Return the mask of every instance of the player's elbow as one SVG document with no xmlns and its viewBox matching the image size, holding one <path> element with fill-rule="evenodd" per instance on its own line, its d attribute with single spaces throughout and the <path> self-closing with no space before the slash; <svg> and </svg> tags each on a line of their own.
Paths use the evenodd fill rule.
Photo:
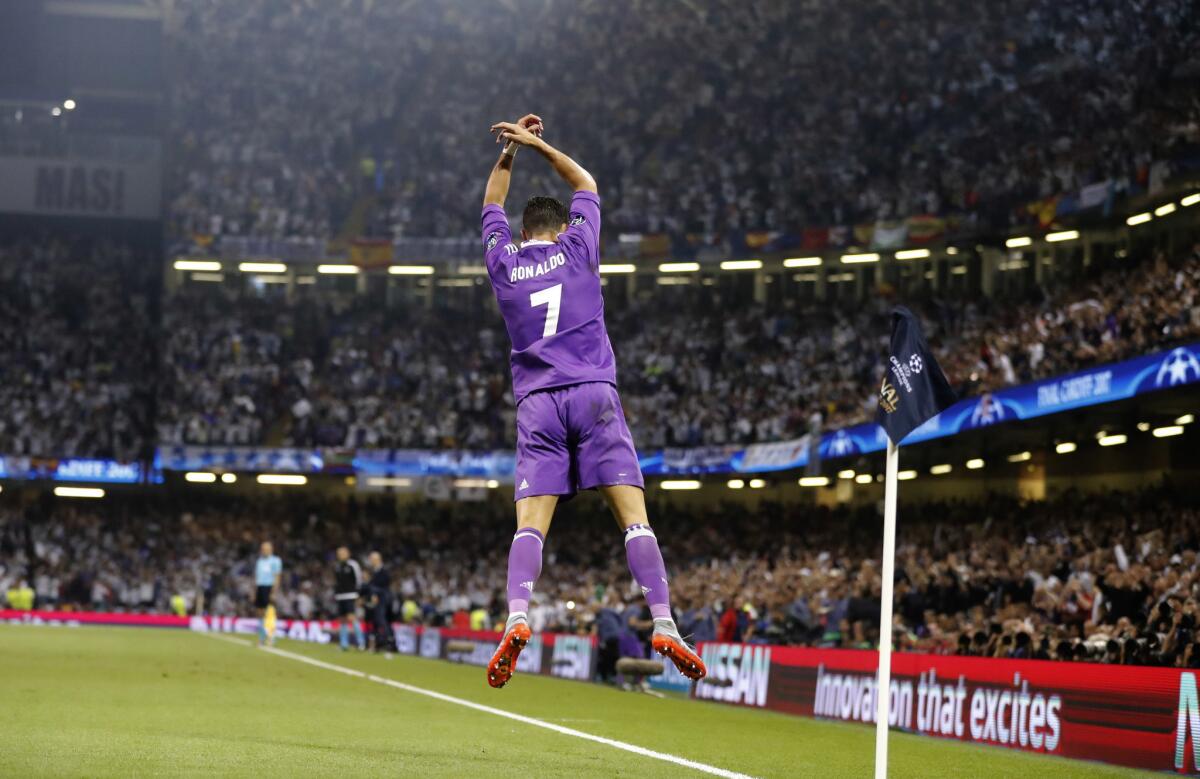
<svg viewBox="0 0 1200 779">
<path fill-rule="evenodd" d="M 597 184 L 593 176 L 586 171 L 581 171 L 581 175 L 575 183 L 575 191 L 586 191 L 599 194 Z"/>
</svg>

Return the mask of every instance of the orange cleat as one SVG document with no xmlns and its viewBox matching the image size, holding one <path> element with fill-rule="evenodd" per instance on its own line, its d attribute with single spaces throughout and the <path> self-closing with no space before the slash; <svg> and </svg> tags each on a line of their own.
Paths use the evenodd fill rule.
<svg viewBox="0 0 1200 779">
<path fill-rule="evenodd" d="M 652 639 L 652 645 L 655 651 L 661 655 L 671 660 L 679 672 L 693 681 L 698 681 L 704 678 L 707 672 L 704 662 L 689 645 L 676 634 L 656 629 Z"/>
<path fill-rule="evenodd" d="M 509 681 L 515 669 L 519 654 L 528 643 L 531 637 L 531 629 L 525 621 L 518 621 L 506 633 L 499 646 L 488 665 L 487 676 L 489 685 L 494 688 L 501 688 Z"/>
</svg>

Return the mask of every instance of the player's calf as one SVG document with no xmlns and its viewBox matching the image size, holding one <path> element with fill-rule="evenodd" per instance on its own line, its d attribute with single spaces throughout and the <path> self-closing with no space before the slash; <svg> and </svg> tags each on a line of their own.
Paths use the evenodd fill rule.
<svg viewBox="0 0 1200 779">
<path fill-rule="evenodd" d="M 542 559 L 543 533 L 533 527 L 521 527 L 515 535 L 509 552 L 507 584 L 509 615 L 502 640 L 488 667 L 488 684 L 495 688 L 503 687 L 507 683 L 515 669 L 518 656 L 531 637 L 531 631 L 526 616 L 530 598 L 541 570 Z M 538 508 L 538 501 L 546 502 L 544 498 L 528 498 L 518 503 L 518 513 Z M 552 501 L 541 507 L 552 511 Z"/>
<path fill-rule="evenodd" d="M 627 526 L 624 531 L 626 552 L 630 570 L 642 591 L 654 622 L 654 630 L 651 643 L 655 651 L 671 660 L 682 674 L 693 680 L 699 680 L 706 675 L 705 665 L 693 648 L 685 642 L 678 632 L 671 612 L 669 585 L 666 570 L 656 536 L 648 524 L 636 523 Z"/>
</svg>

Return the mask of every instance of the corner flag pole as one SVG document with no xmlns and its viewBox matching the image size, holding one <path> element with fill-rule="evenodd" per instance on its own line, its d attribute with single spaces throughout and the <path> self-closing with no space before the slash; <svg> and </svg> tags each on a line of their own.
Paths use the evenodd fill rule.
<svg viewBox="0 0 1200 779">
<path fill-rule="evenodd" d="M 898 447 L 888 438 L 885 475 L 884 529 L 882 557 L 879 656 L 877 684 L 875 779 L 886 779 L 888 759 L 888 724 L 890 705 L 890 689 L 892 637 L 893 596 L 898 474 Z"/>
<path fill-rule="evenodd" d="M 897 509 L 899 443 L 910 433 L 954 404 L 957 398 L 925 340 L 917 317 L 903 305 L 893 309 L 889 357 L 880 389 L 876 421 L 887 435 L 887 443 L 881 585 L 879 660 L 876 693 L 876 736 L 875 779 L 886 779 L 887 775 L 892 639 L 893 600 Z"/>
</svg>

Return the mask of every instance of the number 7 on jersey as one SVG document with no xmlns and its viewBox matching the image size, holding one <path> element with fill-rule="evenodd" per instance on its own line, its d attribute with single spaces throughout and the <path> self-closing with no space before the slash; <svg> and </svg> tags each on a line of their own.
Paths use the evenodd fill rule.
<svg viewBox="0 0 1200 779">
<path fill-rule="evenodd" d="M 543 332 L 543 338 L 556 334 L 560 312 L 562 291 L 561 283 L 530 294 L 530 301 L 531 307 L 537 307 L 543 305 L 547 305 L 546 317 Z"/>
</svg>

